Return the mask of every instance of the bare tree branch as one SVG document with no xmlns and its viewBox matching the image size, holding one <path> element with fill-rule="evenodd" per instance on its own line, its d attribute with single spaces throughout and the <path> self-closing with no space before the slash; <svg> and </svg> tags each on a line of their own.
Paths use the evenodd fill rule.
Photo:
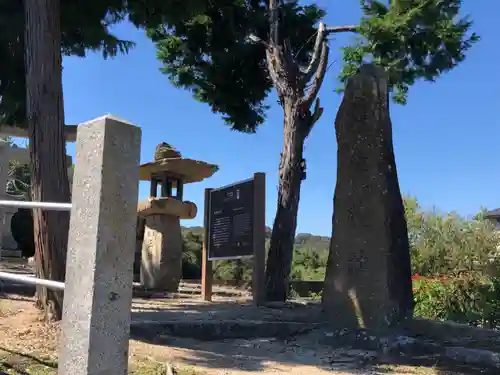
<svg viewBox="0 0 500 375">
<path fill-rule="evenodd" d="M 347 26 L 342 26 L 326 27 L 326 33 L 329 34 L 335 33 L 350 32 L 355 32 L 353 33 L 359 32 L 359 26 L 357 25 L 345 25 Z"/>
<path fill-rule="evenodd" d="M 321 45 L 321 52 L 317 70 L 313 81 L 312 86 L 308 93 L 303 100 L 304 106 L 309 109 L 310 107 L 317 96 L 321 87 L 323 81 L 326 73 L 328 62 L 329 48 L 328 43 L 326 39 L 324 39 Z"/>
<path fill-rule="evenodd" d="M 318 93 L 326 72 L 329 48 L 327 44 L 327 36 L 332 33 L 349 32 L 357 32 L 358 26 L 353 25 L 333 27 L 328 27 L 322 22 L 319 24 L 314 47 L 310 62 L 305 70 L 300 69 L 292 57 L 290 48 L 287 48 L 285 39 L 281 44 L 279 33 L 279 0 L 269 0 L 269 40 L 267 43 L 253 34 L 249 35 L 248 39 L 254 42 L 261 43 L 266 47 L 266 55 L 270 76 L 280 96 L 284 95 L 289 89 L 298 90 L 304 90 L 308 82 L 315 77 L 311 89 L 303 102 L 309 109 Z"/>
<path fill-rule="evenodd" d="M 302 84 L 305 86 L 313 76 L 317 69 L 319 64 L 322 47 L 322 44 L 326 37 L 326 28 L 325 24 L 321 22 L 318 27 L 316 37 L 315 44 L 310 62 L 307 68 L 303 72 Z"/>
<path fill-rule="evenodd" d="M 318 67 L 320 61 L 320 57 L 322 50 L 322 44 L 326 39 L 329 34 L 347 32 L 357 32 L 360 26 L 353 25 L 328 27 L 323 23 L 319 23 L 318 29 L 316 37 L 315 44 L 310 62 L 307 68 L 302 71 L 303 75 L 301 82 L 304 86 L 309 82 L 315 73 Z"/>
</svg>

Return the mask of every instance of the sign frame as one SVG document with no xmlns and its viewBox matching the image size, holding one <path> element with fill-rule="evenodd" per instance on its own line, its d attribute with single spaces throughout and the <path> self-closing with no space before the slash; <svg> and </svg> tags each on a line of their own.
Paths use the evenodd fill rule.
<svg viewBox="0 0 500 375">
<path fill-rule="evenodd" d="M 228 260 L 253 259 L 252 288 L 253 301 L 255 305 L 259 305 L 264 302 L 265 270 L 265 236 L 266 232 L 265 221 L 265 192 L 266 188 L 265 177 L 265 173 L 255 173 L 253 177 L 214 189 L 209 188 L 205 189 L 204 226 L 204 238 L 202 254 L 202 297 L 204 301 L 212 301 L 213 267 L 213 261 L 220 260 Z M 211 201 L 212 193 L 241 185 L 248 182 L 252 182 L 253 190 L 251 214 L 252 216 L 251 223 L 252 241 L 251 246 L 253 254 L 222 257 L 216 257 L 210 256 L 211 228 L 211 220 L 212 208 Z"/>
</svg>

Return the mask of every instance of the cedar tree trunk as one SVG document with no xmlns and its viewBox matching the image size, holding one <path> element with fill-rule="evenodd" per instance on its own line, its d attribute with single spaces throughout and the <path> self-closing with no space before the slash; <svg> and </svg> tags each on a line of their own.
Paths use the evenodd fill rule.
<svg viewBox="0 0 500 375">
<path fill-rule="evenodd" d="M 266 269 L 266 300 L 271 301 L 285 301 L 288 293 L 288 281 L 291 270 L 299 204 L 301 183 L 303 174 L 301 163 L 303 159 L 303 150 L 306 134 L 302 131 L 301 120 L 298 114 L 297 107 L 298 101 L 293 99 L 285 99 L 284 112 L 284 141 L 279 170 L 278 201 L 276 215 L 272 231 Z"/>
<path fill-rule="evenodd" d="M 69 202 L 70 196 L 66 162 L 66 154 L 64 130 L 64 116 L 62 82 L 61 33 L 60 26 L 60 0 L 24 0 L 25 18 L 25 54 L 27 117 L 30 141 L 32 197 L 33 201 L 54 202 Z M 33 212 L 35 248 L 35 260 L 37 277 L 60 281 L 64 281 L 69 217 L 67 212 L 37 210 Z M 37 306 L 44 310 L 47 319 L 61 319 L 63 293 L 37 287 Z"/>
<path fill-rule="evenodd" d="M 279 38 L 279 11 L 278 0 L 269 0 L 269 22 L 270 26 L 269 43 L 265 43 L 268 70 L 284 111 L 284 143 L 279 170 L 278 202 L 276 215 L 272 231 L 266 270 L 266 301 L 285 301 L 288 293 L 288 282 L 292 263 L 301 183 L 305 176 L 305 162 L 303 158 L 303 151 L 304 143 L 315 123 L 321 115 L 323 110 L 320 106 L 317 96 L 326 72 L 329 49 L 326 38 L 327 32 L 325 25 L 321 23 L 318 28 L 314 50 L 307 68 L 303 69 L 298 65 L 290 48 L 291 43 L 285 38 Z"/>
</svg>

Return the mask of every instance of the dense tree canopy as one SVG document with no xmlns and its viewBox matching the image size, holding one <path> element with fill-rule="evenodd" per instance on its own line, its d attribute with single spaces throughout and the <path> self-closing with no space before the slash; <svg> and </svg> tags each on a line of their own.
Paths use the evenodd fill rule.
<svg viewBox="0 0 500 375">
<path fill-rule="evenodd" d="M 183 20 L 149 30 L 148 35 L 157 43 L 158 57 L 163 63 L 163 71 L 175 85 L 192 91 L 197 100 L 208 103 L 214 112 L 222 114 L 225 121 L 236 130 L 252 132 L 264 121 L 266 107 L 264 101 L 272 87 L 265 60 L 265 50 L 262 44 L 252 42 L 247 36 L 254 34 L 263 40 L 268 40 L 269 25 L 266 12 L 267 1 L 239 1 L 228 0 L 209 3 L 203 11 L 194 15 L 187 23 Z M 395 0 L 390 2 L 373 0 L 360 0 L 362 16 L 359 24 L 333 28 L 332 32 L 356 32 L 358 36 L 353 43 L 343 48 L 344 63 L 339 76 L 341 82 L 354 73 L 363 61 L 374 61 L 388 69 L 394 101 L 405 104 L 409 87 L 419 79 L 433 81 L 441 74 L 453 68 L 464 59 L 465 53 L 478 38 L 474 33 L 469 33 L 471 22 L 467 17 L 459 17 L 461 0 Z M 287 43 L 291 45 L 294 57 L 300 65 L 304 65 L 310 56 L 316 32 L 314 26 L 326 13 L 314 5 L 302 7 L 296 0 L 281 2 L 281 30 Z"/>
<path fill-rule="evenodd" d="M 110 30 L 112 26 L 124 21 L 130 21 L 137 27 L 144 27 L 155 28 L 159 24 L 178 22 L 191 19 L 195 14 L 204 10 L 205 0 L 185 0 L 181 2 L 174 0 L 107 0 L 103 1 L 91 0 L 61 0 L 61 16 L 62 52 L 63 56 L 72 56 L 85 57 L 88 52 L 101 52 L 104 58 L 113 57 L 121 53 L 127 53 L 134 43 L 130 41 L 118 39 Z M 15 125 L 25 125 L 25 94 L 24 47 L 24 20 L 23 1 L 0 0 L 0 59 L 2 63 L 0 70 L 0 124 Z"/>
<path fill-rule="evenodd" d="M 358 30 L 361 37 L 353 44 L 343 48 L 344 58 L 344 65 L 340 74 L 341 81 L 345 82 L 346 78 L 354 74 L 359 66 L 365 61 L 370 60 L 387 68 L 394 100 L 401 104 L 406 104 L 408 89 L 419 79 L 434 81 L 442 74 L 452 69 L 465 59 L 465 52 L 480 38 L 474 33 L 468 33 L 473 23 L 469 18 L 459 16 L 462 0 L 418 0 L 404 1 L 400 0 L 390 1 L 390 7 L 386 1 L 370 0 L 360 0 L 363 13 Z"/>
<path fill-rule="evenodd" d="M 264 120 L 266 108 L 264 100 L 271 90 L 273 85 L 268 75 L 265 51 L 263 44 L 252 42 L 249 37 L 252 34 L 266 41 L 269 28 L 267 13 L 267 1 L 257 0 L 247 2 L 226 0 L 208 3 L 206 8 L 187 22 L 183 20 L 148 30 L 148 35 L 157 43 L 158 57 L 163 63 L 163 72 L 167 74 L 174 85 L 192 90 L 196 99 L 209 104 L 214 112 L 222 114 L 225 122 L 236 130 L 252 133 Z M 281 26 L 282 32 L 289 37 L 289 42 L 295 58 L 298 62 L 304 64 L 308 61 L 314 42 L 315 24 L 324 16 L 324 12 L 315 5 L 302 6 L 296 1 L 288 1 L 283 4 L 281 11 L 283 15 Z"/>
<path fill-rule="evenodd" d="M 120 40 L 109 32 L 109 27 L 123 20 L 127 14 L 121 0 L 99 2 L 101 1 L 61 0 L 62 54 L 66 56 L 72 55 L 84 57 L 88 51 L 102 51 L 104 57 L 113 56 L 121 52 L 125 53 L 134 44 L 128 41 Z M 0 58 L 2 62 L 0 69 L 0 95 L 2 99 L 0 105 L 0 124 L 17 125 L 26 125 L 24 53 L 24 13 L 22 1 L 0 0 Z"/>
</svg>

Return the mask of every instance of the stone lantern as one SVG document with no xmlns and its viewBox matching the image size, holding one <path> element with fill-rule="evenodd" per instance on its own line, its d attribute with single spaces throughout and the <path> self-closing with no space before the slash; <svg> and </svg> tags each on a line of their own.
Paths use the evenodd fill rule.
<svg viewBox="0 0 500 375">
<path fill-rule="evenodd" d="M 182 273 L 182 239 L 180 223 L 180 219 L 192 219 L 196 217 L 197 208 L 194 203 L 183 200 L 183 188 L 185 184 L 201 181 L 211 176 L 218 170 L 218 166 L 200 161 L 185 158 L 175 149 L 167 143 L 161 143 L 156 147 L 154 161 L 141 165 L 139 169 L 140 181 L 150 181 L 150 197 L 138 203 L 138 245 L 141 249 L 140 272 L 141 283 L 143 287 L 171 292 L 177 292 Z"/>
</svg>

